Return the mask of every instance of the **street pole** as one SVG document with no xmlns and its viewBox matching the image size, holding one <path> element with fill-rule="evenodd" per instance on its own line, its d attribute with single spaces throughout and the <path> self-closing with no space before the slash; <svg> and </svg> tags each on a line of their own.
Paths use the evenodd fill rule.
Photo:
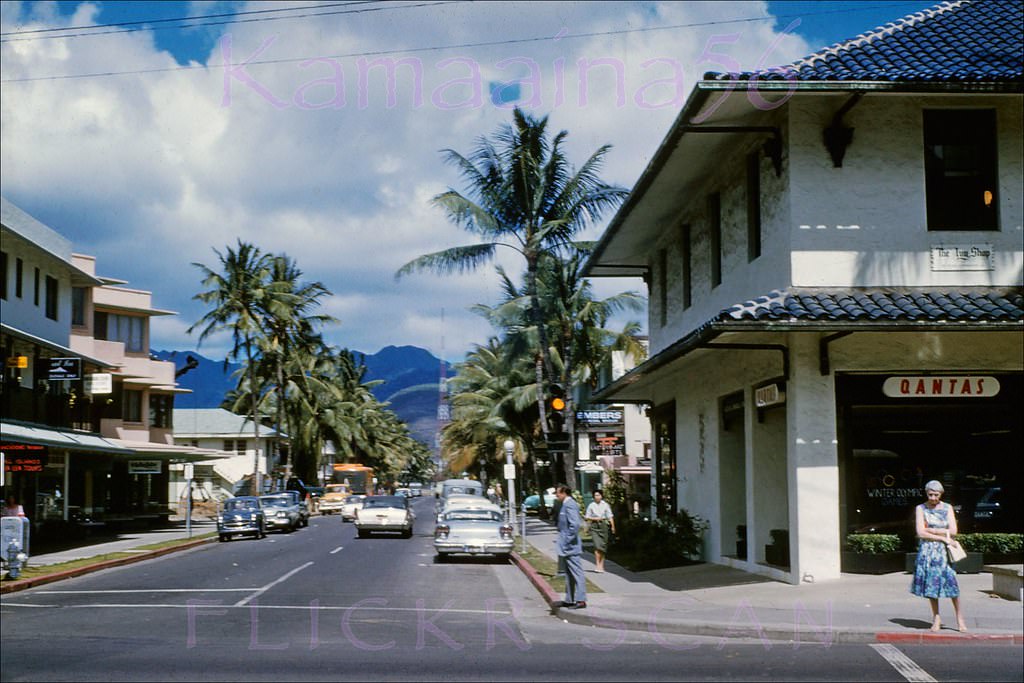
<svg viewBox="0 0 1024 683">
<path fill-rule="evenodd" d="M 509 523 L 515 528 L 516 519 L 515 496 L 515 467 L 513 459 L 515 444 L 514 440 L 508 439 L 504 443 L 506 457 L 505 474 L 507 485 Z"/>
</svg>

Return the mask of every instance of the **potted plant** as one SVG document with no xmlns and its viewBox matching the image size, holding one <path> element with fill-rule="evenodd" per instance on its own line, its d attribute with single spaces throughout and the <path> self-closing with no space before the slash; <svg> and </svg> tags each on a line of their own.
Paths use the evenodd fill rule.
<svg viewBox="0 0 1024 683">
<path fill-rule="evenodd" d="M 957 535 L 957 539 L 969 556 L 961 563 L 957 565 L 957 570 L 972 573 L 969 569 L 961 569 L 961 565 L 970 564 L 973 568 L 972 555 L 981 555 L 977 562 L 979 571 L 982 564 L 1021 564 L 1024 559 L 1024 534 L 1014 533 L 973 533 Z"/>
<path fill-rule="evenodd" d="M 787 529 L 773 529 L 769 531 L 772 539 L 772 543 L 765 546 L 765 559 L 768 564 L 788 568 L 790 565 L 790 556 L 789 537 Z"/>
<path fill-rule="evenodd" d="M 846 537 L 846 549 L 841 554 L 841 563 L 842 571 L 850 573 L 873 574 L 880 574 L 900 571 L 903 564 L 903 553 L 899 551 L 902 544 L 900 537 L 895 534 L 851 534 Z"/>
<path fill-rule="evenodd" d="M 746 525 L 737 525 L 736 530 L 737 535 L 736 546 L 736 555 L 739 560 L 747 560 L 747 529 Z"/>
<path fill-rule="evenodd" d="M 956 572 L 960 574 L 975 574 L 981 572 L 985 563 L 994 563 L 989 561 L 984 551 L 989 548 L 1008 547 L 997 543 L 989 537 L 1000 536 L 1013 536 L 1013 534 L 960 534 L 955 537 L 967 553 L 967 558 L 953 565 Z M 906 573 L 915 573 L 917 553 L 906 553 L 905 568 Z"/>
</svg>

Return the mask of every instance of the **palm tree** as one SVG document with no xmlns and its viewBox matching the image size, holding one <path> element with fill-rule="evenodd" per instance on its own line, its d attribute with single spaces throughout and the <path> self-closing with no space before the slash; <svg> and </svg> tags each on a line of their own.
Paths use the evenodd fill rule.
<svg viewBox="0 0 1024 683">
<path fill-rule="evenodd" d="M 259 443 L 258 407 L 261 391 L 258 385 L 254 360 L 258 340 L 262 333 L 261 318 L 266 307 L 266 299 L 270 296 L 271 268 L 269 257 L 261 252 L 256 246 L 238 240 L 237 250 L 227 247 L 224 254 L 214 249 L 220 263 L 220 273 L 200 263 L 193 263 L 203 274 L 202 284 L 207 290 L 196 294 L 193 298 L 213 307 L 188 329 L 189 334 L 201 327 L 197 347 L 212 333 L 230 329 L 233 345 L 224 360 L 225 366 L 231 358 L 237 359 L 244 353 L 247 381 L 250 397 L 250 412 L 256 444 Z M 259 450 L 257 446 L 254 456 L 253 494 L 259 494 Z"/>
<path fill-rule="evenodd" d="M 601 146 L 578 170 L 573 170 L 562 149 L 568 133 L 563 130 L 550 139 L 547 134 L 547 117 L 537 119 L 517 108 L 513 111 L 513 124 L 500 127 L 493 141 L 484 136 L 468 158 L 450 149 L 443 151 L 446 161 L 458 168 L 468 187 L 467 195 L 451 189 L 434 197 L 432 203 L 444 210 L 451 221 L 479 238 L 479 243 L 451 248 L 421 256 L 406 264 L 396 273 L 397 277 L 421 270 L 430 270 L 444 274 L 470 271 L 493 259 L 498 246 L 508 247 L 521 254 L 526 264 L 525 289 L 531 303 L 530 314 L 539 336 L 536 367 L 537 403 L 543 433 L 548 433 L 544 405 L 544 380 L 555 376 L 537 288 L 538 267 L 543 254 L 556 254 L 565 249 L 579 232 L 600 218 L 606 210 L 616 208 L 627 195 L 627 190 L 604 183 L 597 174 L 610 145 Z"/>
</svg>

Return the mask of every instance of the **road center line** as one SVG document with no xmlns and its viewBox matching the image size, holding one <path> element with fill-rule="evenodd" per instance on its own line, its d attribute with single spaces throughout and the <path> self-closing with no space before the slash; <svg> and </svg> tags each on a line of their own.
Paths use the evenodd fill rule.
<svg viewBox="0 0 1024 683">
<path fill-rule="evenodd" d="M 121 594 L 144 593 L 181 593 L 198 592 L 202 593 L 209 592 L 249 592 L 260 589 L 249 587 L 247 588 L 170 588 L 162 589 L 158 588 L 148 589 L 92 590 L 61 590 L 37 591 L 36 595 L 75 595 L 98 594 Z"/>
<path fill-rule="evenodd" d="M 292 570 L 274 581 L 259 589 L 251 595 L 243 599 L 234 605 L 237 607 L 244 606 L 250 601 L 258 597 L 274 586 L 285 581 L 295 574 L 313 564 L 314 562 L 310 561 Z"/>
<path fill-rule="evenodd" d="M 908 681 L 916 683 L 935 683 L 935 679 L 904 653 L 890 643 L 874 643 L 869 646 L 880 655 L 899 673 Z"/>
<path fill-rule="evenodd" d="M 329 555 L 330 554 L 335 554 L 343 549 L 344 548 L 340 546 L 330 551 Z"/>
</svg>

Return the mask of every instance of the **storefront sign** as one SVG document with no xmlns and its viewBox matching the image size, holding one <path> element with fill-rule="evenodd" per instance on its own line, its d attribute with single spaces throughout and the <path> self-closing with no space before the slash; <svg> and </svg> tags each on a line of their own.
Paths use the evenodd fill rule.
<svg viewBox="0 0 1024 683">
<path fill-rule="evenodd" d="M 596 460 L 600 456 L 620 457 L 626 455 L 624 435 L 620 432 L 597 432 L 589 435 L 590 449 L 591 458 Z"/>
<path fill-rule="evenodd" d="M 26 369 L 28 366 L 28 356 L 17 356 L 6 357 L 6 367 L 14 369 Z"/>
<path fill-rule="evenodd" d="M 988 243 L 978 243 L 976 244 L 943 244 L 931 246 L 931 270 L 935 272 L 948 271 L 989 271 L 994 270 L 994 256 L 992 244 Z"/>
<path fill-rule="evenodd" d="M 46 446 L 17 443 L 1 443 L 0 448 L 4 454 L 3 465 L 3 472 L 40 473 L 47 464 L 48 450 Z"/>
<path fill-rule="evenodd" d="M 93 395 L 108 394 L 112 393 L 112 375 L 109 373 L 92 373 L 85 376 L 84 387 L 85 394 Z"/>
<path fill-rule="evenodd" d="M 43 360 L 43 378 L 51 381 L 62 380 L 76 380 L 81 378 L 81 358 L 49 358 Z"/>
<path fill-rule="evenodd" d="M 128 473 L 133 475 L 136 474 L 161 474 L 161 462 L 158 460 L 130 460 L 128 463 Z"/>
<path fill-rule="evenodd" d="M 623 424 L 623 411 L 620 409 L 580 411 L 576 412 L 576 420 L 579 425 L 591 425 L 600 426 L 619 425 Z"/>
<path fill-rule="evenodd" d="M 893 376 L 884 381 L 882 389 L 885 396 L 895 398 L 931 398 L 994 397 L 1000 392 L 1000 384 L 996 378 L 989 376 Z"/>
</svg>

